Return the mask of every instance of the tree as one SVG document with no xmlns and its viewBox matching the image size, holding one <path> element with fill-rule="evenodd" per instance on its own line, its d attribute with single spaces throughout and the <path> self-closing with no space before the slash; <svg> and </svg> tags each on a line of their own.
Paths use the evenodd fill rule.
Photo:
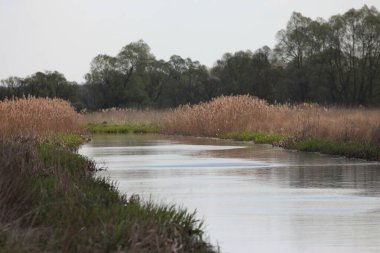
<svg viewBox="0 0 380 253">
<path fill-rule="evenodd" d="M 116 107 L 120 107 L 142 105 L 150 103 L 148 95 L 145 90 L 145 86 L 149 79 L 148 72 L 151 65 L 155 64 L 155 58 L 150 52 L 149 46 L 141 40 L 140 41 L 128 44 L 123 48 L 115 58 L 107 55 L 99 55 L 92 60 L 90 71 L 86 76 L 89 89 L 91 108 L 95 109 L 99 108 Z"/>
<path fill-rule="evenodd" d="M 309 84 L 305 74 L 304 65 L 305 58 L 309 56 L 312 52 L 312 49 L 310 41 L 310 31 L 309 27 L 312 19 L 303 16 L 300 13 L 294 12 L 288 22 L 286 30 L 279 31 L 277 35 L 278 43 L 276 46 L 275 50 L 279 57 L 287 66 L 287 75 L 292 76 L 293 84 L 292 90 L 293 99 L 297 101 L 304 101 L 308 100 Z"/>
<path fill-rule="evenodd" d="M 165 90 L 166 96 L 171 97 L 171 106 L 177 106 L 182 104 L 193 103 L 197 103 L 204 100 L 202 96 L 205 82 L 209 76 L 206 66 L 202 65 L 197 61 L 193 61 L 189 58 L 185 59 L 177 55 L 172 55 L 168 63 L 169 65 L 169 77 L 168 84 Z"/>
<path fill-rule="evenodd" d="M 221 94 L 225 95 L 238 94 L 249 94 L 257 96 L 261 98 L 269 99 L 273 99 L 273 88 L 276 77 L 275 73 L 273 70 L 270 57 L 271 57 L 272 52 L 269 47 L 265 46 L 254 53 L 250 51 L 240 51 L 233 54 L 225 54 L 216 64 L 211 71 L 212 76 L 216 77 L 220 82 L 221 90 Z"/>
</svg>

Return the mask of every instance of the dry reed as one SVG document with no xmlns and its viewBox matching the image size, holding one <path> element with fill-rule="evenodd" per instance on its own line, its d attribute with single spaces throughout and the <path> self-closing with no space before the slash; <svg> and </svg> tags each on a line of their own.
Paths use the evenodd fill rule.
<svg viewBox="0 0 380 253">
<path fill-rule="evenodd" d="M 177 108 L 172 113 L 168 114 L 163 122 L 162 128 L 168 133 L 173 134 L 179 134 L 216 137 L 224 133 L 234 131 L 246 131 L 276 133 L 290 135 L 301 139 L 309 137 L 343 141 L 354 141 L 367 142 L 380 144 L 380 109 L 375 109 L 355 108 L 323 107 L 316 104 L 302 104 L 294 106 L 290 105 L 270 105 L 266 101 L 247 95 L 241 96 L 224 96 L 216 98 L 209 102 L 203 103 L 196 105 L 188 105 Z"/>
<path fill-rule="evenodd" d="M 18 99 L 0 101 L 0 139 L 29 138 L 44 137 L 56 132 L 64 133 L 75 132 L 79 130 L 78 123 L 78 115 L 68 102 L 60 99 L 49 99 L 29 97 Z"/>
</svg>

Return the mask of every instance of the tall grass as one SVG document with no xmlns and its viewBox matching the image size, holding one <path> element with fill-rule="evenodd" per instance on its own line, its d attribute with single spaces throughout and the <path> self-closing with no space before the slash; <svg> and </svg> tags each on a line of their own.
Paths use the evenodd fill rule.
<svg viewBox="0 0 380 253">
<path fill-rule="evenodd" d="M 0 101 L 0 139 L 25 138 L 45 137 L 55 133 L 70 133 L 79 131 L 78 115 L 68 102 L 60 99 L 49 99 L 29 97 L 24 98 Z"/>
<path fill-rule="evenodd" d="M 203 103 L 196 105 L 188 105 L 177 108 L 172 113 L 168 114 L 162 124 L 162 129 L 171 134 L 179 134 L 217 137 L 228 132 L 254 132 L 275 133 L 293 136 L 298 139 L 315 138 L 348 142 L 366 142 L 376 144 L 380 144 L 380 109 L 326 107 L 320 106 L 316 104 L 284 105 L 270 105 L 266 101 L 247 95 L 241 96 L 224 96 L 216 98 L 209 102 Z"/>
</svg>

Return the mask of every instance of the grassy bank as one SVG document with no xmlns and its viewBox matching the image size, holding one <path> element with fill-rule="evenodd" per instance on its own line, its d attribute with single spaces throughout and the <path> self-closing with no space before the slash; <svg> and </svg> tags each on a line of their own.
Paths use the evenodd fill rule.
<svg viewBox="0 0 380 253">
<path fill-rule="evenodd" d="M 306 139 L 304 140 L 297 140 L 299 141 L 289 140 L 284 143 L 284 147 L 297 150 L 309 152 L 319 152 L 324 154 L 344 156 L 350 158 L 357 158 L 369 160 L 380 161 L 380 146 L 368 143 L 362 142 L 342 142 L 329 140 L 317 139 Z"/>
<path fill-rule="evenodd" d="M 23 124 L 22 129 L 32 129 L 27 132 L 19 131 L 10 119 L 17 116 L 9 117 L 1 108 L 15 108 L 13 112 L 21 118 L 27 118 L 30 111 L 45 110 L 44 102 L 54 107 L 52 100 L 36 99 L 0 102 L 0 115 L 6 121 L 0 121 L 0 128 L 11 134 L 0 135 L 0 198 L 0 252 L 216 252 L 203 238 L 202 223 L 196 219 L 194 214 L 174 206 L 160 205 L 140 200 L 137 195 L 127 196 L 119 193 L 115 184 L 107 179 L 93 177 L 96 171 L 95 164 L 74 152 L 84 140 L 82 136 L 71 132 L 80 131 L 79 125 L 75 125 L 77 115 L 69 105 L 62 101 L 55 101 L 61 104 L 53 112 L 50 107 L 48 118 L 56 119 L 60 124 L 53 122 L 46 122 L 45 113 L 40 111 L 37 118 L 30 118 L 30 121 L 15 121 Z M 59 115 L 63 114 L 63 109 L 68 115 L 65 122 L 59 121 Z M 28 104 L 20 107 L 17 102 Z M 13 104 L 7 105 L 1 104 L 9 102 Z M 39 109 L 31 108 L 38 105 Z M 71 128 L 65 129 L 65 124 Z"/>
<path fill-rule="evenodd" d="M 1 146 L 0 161 L 4 165 L 0 171 L 1 179 L 0 204 L 2 208 L 0 215 L 1 226 L 0 239 L 0 251 L 21 252 L 112 252 L 120 251 L 137 252 L 172 252 L 175 248 L 181 252 L 213 252 L 210 246 L 203 241 L 201 223 L 197 221 L 193 214 L 172 206 L 157 205 L 149 202 L 142 202 L 135 196 L 120 195 L 115 185 L 107 179 L 101 178 L 94 178 L 95 166 L 92 162 L 66 148 L 62 144 L 25 142 L 21 144 L 12 142 Z"/>
<path fill-rule="evenodd" d="M 158 127 L 152 124 L 127 123 L 119 124 L 111 124 L 103 123 L 99 124 L 93 123 L 88 123 L 85 128 L 89 130 L 91 133 L 95 134 L 99 134 L 103 133 L 108 134 L 126 134 L 130 133 L 139 134 L 152 133 L 156 133 L 160 130 L 159 129 Z"/>
<path fill-rule="evenodd" d="M 219 135 L 218 137 L 222 139 L 230 139 L 240 141 L 251 141 L 258 144 L 271 144 L 275 146 L 279 146 L 284 148 L 307 152 L 319 152 L 324 154 L 344 156 L 350 158 L 356 158 L 369 160 L 380 161 L 380 147 L 371 143 L 361 142 L 347 142 L 330 140 L 306 138 L 307 139 L 298 139 L 284 134 L 257 132 L 228 132 Z M 105 134 L 109 133 L 114 134 L 138 133 L 136 134 L 147 133 L 159 133 L 159 127 L 142 125 L 126 124 L 117 125 L 117 124 L 108 125 L 102 124 L 89 124 L 88 129 L 93 133 L 101 133 Z"/>
<path fill-rule="evenodd" d="M 159 125 L 161 124 L 163 120 L 167 115 L 171 114 L 172 110 L 170 109 L 163 110 L 151 109 L 144 109 L 122 108 L 111 108 L 93 112 L 86 112 L 82 113 L 80 119 L 80 124 L 85 125 L 89 123 L 101 124 L 105 122 L 109 124 L 123 124 L 127 122 L 131 124 Z"/>
<path fill-rule="evenodd" d="M 343 142 L 319 139 L 307 139 L 299 140 L 285 135 L 269 133 L 241 132 L 231 132 L 220 135 L 220 137 L 224 139 L 229 139 L 241 141 L 253 141 L 254 143 L 269 144 L 276 146 L 280 146 L 284 148 L 297 150 L 307 152 L 319 152 L 324 154 L 344 156 L 350 158 L 356 158 L 370 160 L 380 161 L 380 147 L 373 144 L 362 142 Z"/>
</svg>

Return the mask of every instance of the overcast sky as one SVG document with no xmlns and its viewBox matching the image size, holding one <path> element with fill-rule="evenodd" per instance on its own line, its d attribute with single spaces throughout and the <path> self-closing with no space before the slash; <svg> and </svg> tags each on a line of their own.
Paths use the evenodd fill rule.
<svg viewBox="0 0 380 253">
<path fill-rule="evenodd" d="M 37 71 L 56 70 L 64 74 L 68 80 L 82 82 L 84 74 L 88 71 L 91 59 L 101 53 L 116 55 L 123 46 L 137 40 L 142 39 L 150 46 L 153 54 L 159 59 L 168 60 L 171 55 L 175 54 L 185 57 L 189 57 L 211 67 L 224 53 L 249 49 L 253 51 L 265 45 L 273 47 L 276 42 L 275 37 L 277 31 L 284 28 L 293 11 L 301 12 L 303 15 L 314 18 L 319 17 L 327 18 L 334 14 L 343 13 L 351 8 L 359 8 L 366 4 L 380 9 L 380 0 L 222 0 L 0 0 L 0 80 L 12 76 L 27 76 Z"/>
</svg>

